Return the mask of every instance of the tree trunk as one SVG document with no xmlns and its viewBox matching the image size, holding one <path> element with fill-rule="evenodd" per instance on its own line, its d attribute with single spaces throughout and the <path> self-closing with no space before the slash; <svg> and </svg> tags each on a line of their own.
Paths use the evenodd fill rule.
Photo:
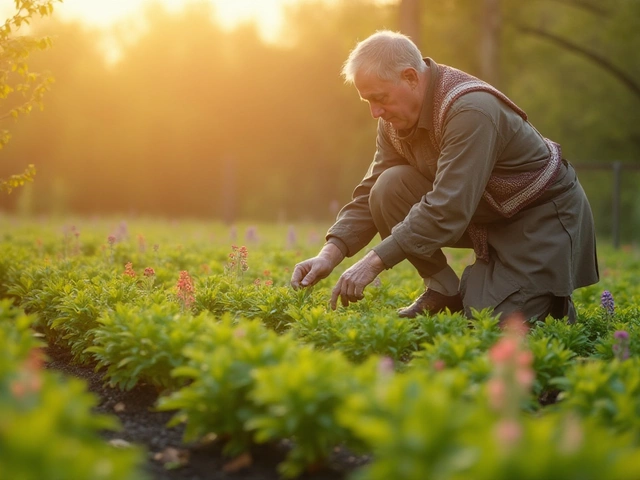
<svg viewBox="0 0 640 480">
<path fill-rule="evenodd" d="M 402 33 L 410 37 L 415 44 L 420 48 L 420 32 L 421 28 L 420 15 L 420 0 L 401 0 L 399 7 L 399 24 L 401 33 Z"/>
<path fill-rule="evenodd" d="M 491 84 L 497 88 L 500 88 L 501 75 L 500 68 L 500 47 L 502 23 L 500 0 L 483 0 L 482 25 L 480 48 L 480 75 L 483 80 Z"/>
</svg>

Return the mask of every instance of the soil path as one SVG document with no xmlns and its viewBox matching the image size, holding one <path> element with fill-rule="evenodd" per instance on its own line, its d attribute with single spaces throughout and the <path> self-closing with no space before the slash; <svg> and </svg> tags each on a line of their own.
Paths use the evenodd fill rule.
<svg viewBox="0 0 640 480">
<path fill-rule="evenodd" d="M 276 445 L 259 446 L 252 451 L 249 462 L 238 459 L 242 463 L 249 463 L 233 472 L 225 471 L 225 466 L 229 467 L 230 459 L 221 455 L 221 444 L 214 442 L 206 446 L 185 444 L 182 440 L 183 426 L 168 428 L 166 424 L 172 416 L 171 412 L 152 411 L 158 395 L 154 388 L 147 386 L 138 386 L 127 392 L 104 385 L 102 372 L 95 372 L 93 367 L 73 365 L 68 353 L 51 348 L 46 352 L 50 360 L 46 367 L 86 380 L 89 390 L 99 397 L 97 412 L 118 416 L 123 429 L 117 432 L 103 432 L 105 439 L 116 445 L 129 443 L 143 446 L 148 453 L 148 459 L 144 467 L 151 480 L 277 480 L 281 478 L 277 471 L 277 464 L 281 462 L 287 451 L 287 442 Z M 356 456 L 337 448 L 326 468 L 318 472 L 305 474 L 299 478 L 303 480 L 346 480 L 350 472 L 367 461 L 368 457 Z M 175 468 L 166 468 L 165 463 L 173 461 L 181 466 Z"/>
</svg>

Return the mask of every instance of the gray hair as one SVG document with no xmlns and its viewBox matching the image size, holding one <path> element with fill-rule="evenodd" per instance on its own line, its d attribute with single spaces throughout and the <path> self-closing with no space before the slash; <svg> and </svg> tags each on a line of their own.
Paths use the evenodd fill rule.
<svg viewBox="0 0 640 480">
<path fill-rule="evenodd" d="M 349 55 L 343 66 L 341 73 L 347 83 L 353 84 L 355 75 L 359 72 L 367 74 L 375 73 L 380 79 L 388 81 L 398 81 L 400 73 L 407 68 L 413 68 L 419 72 L 423 72 L 426 68 L 422 55 L 419 49 L 407 36 L 400 33 L 387 30 L 381 30 L 373 34 L 366 39 L 358 43 Z"/>
</svg>

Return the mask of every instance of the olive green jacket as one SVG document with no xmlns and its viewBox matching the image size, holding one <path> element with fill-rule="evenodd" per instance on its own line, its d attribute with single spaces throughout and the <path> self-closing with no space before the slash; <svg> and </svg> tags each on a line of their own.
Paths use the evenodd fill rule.
<svg viewBox="0 0 640 480">
<path fill-rule="evenodd" d="M 430 79 L 418 123 L 410 132 L 397 132 L 396 138 L 390 138 L 383 121 L 379 120 L 376 153 L 366 175 L 354 191 L 352 201 L 341 210 L 335 223 L 327 232 L 327 241 L 336 244 L 347 256 L 352 256 L 368 244 L 377 232 L 368 205 L 369 193 L 381 172 L 392 166 L 410 164 L 421 174 L 433 182 L 433 188 L 411 210 L 404 221 L 394 227 L 392 234 L 373 248 L 389 269 L 410 255 L 427 258 L 443 247 L 452 246 L 462 237 L 471 222 L 486 226 L 490 251 L 490 262 L 478 259 L 468 280 L 475 290 L 481 289 L 476 300 L 469 299 L 476 308 L 495 305 L 500 298 L 518 289 L 532 295 L 548 293 L 566 297 L 576 288 L 598 282 L 598 276 L 593 221 L 589 204 L 571 165 L 564 160 L 553 184 L 534 203 L 507 219 L 489 205 L 482 196 L 492 175 L 509 176 L 540 169 L 548 162 L 549 151 L 544 139 L 528 121 L 495 95 L 484 91 L 476 91 L 462 95 L 449 108 L 442 122 L 439 145 L 433 144 L 434 116 L 434 94 L 441 68 L 432 59 L 424 59 L 429 67 Z M 392 141 L 402 143 L 402 156 Z"/>
</svg>

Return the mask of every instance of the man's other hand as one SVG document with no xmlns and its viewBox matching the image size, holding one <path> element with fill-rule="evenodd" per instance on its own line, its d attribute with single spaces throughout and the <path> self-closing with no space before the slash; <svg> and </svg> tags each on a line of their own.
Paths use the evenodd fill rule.
<svg viewBox="0 0 640 480">
<path fill-rule="evenodd" d="M 377 276 L 386 268 L 380 257 L 374 251 L 370 251 L 365 257 L 344 272 L 341 276 L 333 290 L 330 304 L 332 309 L 335 310 L 337 306 L 337 301 L 339 297 L 343 306 L 347 307 L 350 303 L 354 303 L 364 298 L 363 292 L 365 287 L 374 281 Z"/>
</svg>

